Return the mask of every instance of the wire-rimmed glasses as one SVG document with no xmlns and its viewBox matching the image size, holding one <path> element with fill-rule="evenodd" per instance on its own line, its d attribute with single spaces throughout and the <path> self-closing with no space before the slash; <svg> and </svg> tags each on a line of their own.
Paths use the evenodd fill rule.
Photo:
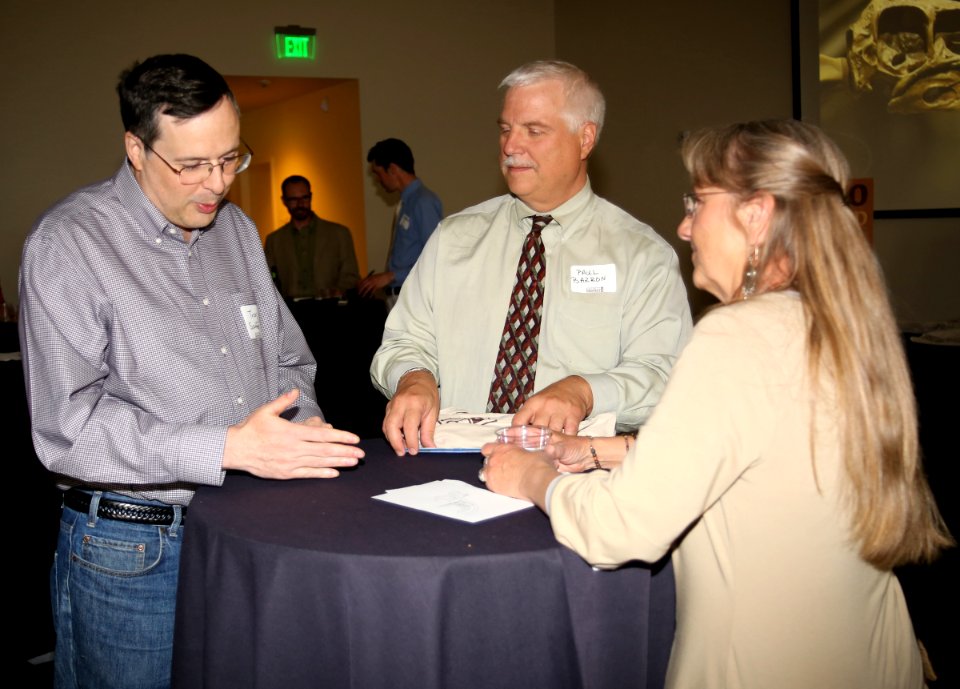
<svg viewBox="0 0 960 689">
<path fill-rule="evenodd" d="M 701 193 L 690 192 L 684 193 L 682 196 L 685 216 L 692 217 L 695 215 L 698 208 L 703 201 L 700 197 L 710 195 L 734 193 L 730 191 L 712 191 L 710 192 L 699 192 Z"/>
<path fill-rule="evenodd" d="M 192 165 L 188 165 L 178 169 L 169 162 L 151 146 L 143 141 L 145 147 L 155 155 L 172 171 L 177 174 L 181 185 L 193 185 L 201 183 L 208 179 L 216 167 L 220 167 L 224 176 L 234 177 L 249 167 L 253 154 L 252 150 L 246 143 L 242 142 L 247 149 L 246 153 L 239 152 L 226 156 L 217 163 L 206 161 Z"/>
</svg>

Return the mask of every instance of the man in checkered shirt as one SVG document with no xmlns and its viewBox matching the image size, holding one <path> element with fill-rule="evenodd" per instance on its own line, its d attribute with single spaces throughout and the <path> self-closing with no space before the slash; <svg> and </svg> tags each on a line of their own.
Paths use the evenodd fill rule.
<svg viewBox="0 0 960 689">
<path fill-rule="evenodd" d="M 197 57 L 160 54 L 123 73 L 118 84 L 126 159 L 114 177 L 75 192 L 41 216 L 27 240 L 21 264 L 21 343 L 34 442 L 38 456 L 64 489 L 64 506 L 53 574 L 53 603 L 56 631 L 56 683 L 64 687 L 168 687 L 180 542 L 190 522 L 185 510 L 198 484 L 219 485 L 230 468 L 274 479 L 333 477 L 363 456 L 356 436 L 325 424 L 313 388 L 316 365 L 302 334 L 274 287 L 254 223 L 224 198 L 236 175 L 250 164 L 250 152 L 241 144 L 238 106 L 223 77 Z"/>
</svg>

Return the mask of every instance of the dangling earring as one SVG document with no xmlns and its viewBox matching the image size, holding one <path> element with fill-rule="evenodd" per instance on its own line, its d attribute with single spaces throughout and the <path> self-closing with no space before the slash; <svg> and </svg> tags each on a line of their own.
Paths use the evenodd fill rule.
<svg viewBox="0 0 960 689">
<path fill-rule="evenodd" d="M 741 300 L 748 300 L 755 292 L 757 284 L 759 262 L 760 246 L 755 244 L 748 256 L 741 291 Z"/>
</svg>

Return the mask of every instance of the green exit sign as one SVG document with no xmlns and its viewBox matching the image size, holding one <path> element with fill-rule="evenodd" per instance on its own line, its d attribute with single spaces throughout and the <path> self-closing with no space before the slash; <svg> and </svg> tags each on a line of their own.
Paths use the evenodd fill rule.
<svg viewBox="0 0 960 689">
<path fill-rule="evenodd" d="M 284 27 L 275 27 L 276 50 L 278 59 L 315 59 L 316 53 L 316 30 L 298 26 L 288 26 Z"/>
</svg>

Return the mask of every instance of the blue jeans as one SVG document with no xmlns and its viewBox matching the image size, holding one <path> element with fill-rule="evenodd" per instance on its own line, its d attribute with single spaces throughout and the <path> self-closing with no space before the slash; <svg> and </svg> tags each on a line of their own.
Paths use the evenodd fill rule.
<svg viewBox="0 0 960 689">
<path fill-rule="evenodd" d="M 169 687 L 172 653 L 175 602 L 182 531 L 179 508 L 176 508 L 176 522 L 170 526 L 151 526 L 96 517 L 100 494 L 94 492 L 89 514 L 63 507 L 58 544 L 51 573 L 51 596 L 56 636 L 55 659 L 55 686 L 59 689 L 157 689 Z M 102 496 L 125 502 L 144 502 L 105 492 Z"/>
</svg>

